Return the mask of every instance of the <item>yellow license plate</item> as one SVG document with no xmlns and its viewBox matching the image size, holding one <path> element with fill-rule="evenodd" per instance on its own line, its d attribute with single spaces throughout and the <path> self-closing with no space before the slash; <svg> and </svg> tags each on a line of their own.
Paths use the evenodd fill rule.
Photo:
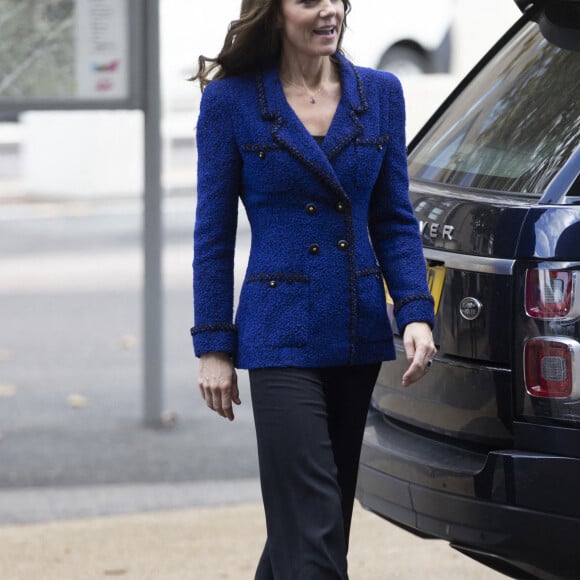
<svg viewBox="0 0 580 580">
<path fill-rule="evenodd" d="M 444 285 L 445 277 L 445 266 L 441 265 L 437 265 L 433 266 L 427 266 L 427 276 L 428 286 L 434 301 L 434 307 L 435 315 L 437 315 Z M 385 288 L 387 303 L 392 306 L 394 303 L 385 281 Z"/>
</svg>

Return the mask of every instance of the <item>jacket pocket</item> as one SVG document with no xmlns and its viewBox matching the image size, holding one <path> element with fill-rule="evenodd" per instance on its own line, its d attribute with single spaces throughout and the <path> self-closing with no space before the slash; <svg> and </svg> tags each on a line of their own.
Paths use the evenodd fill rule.
<svg viewBox="0 0 580 580">
<path fill-rule="evenodd" d="M 358 341 L 363 343 L 384 342 L 392 339 L 392 331 L 388 320 L 384 284 L 380 268 L 375 266 L 357 272 L 358 307 L 357 314 L 357 333 Z"/>
<path fill-rule="evenodd" d="M 302 274 L 262 274 L 249 276 L 245 281 L 240 294 L 240 301 L 236 317 L 239 339 L 246 348 L 255 346 L 272 347 L 301 347 L 306 345 L 308 336 L 310 290 L 309 277 Z"/>
</svg>

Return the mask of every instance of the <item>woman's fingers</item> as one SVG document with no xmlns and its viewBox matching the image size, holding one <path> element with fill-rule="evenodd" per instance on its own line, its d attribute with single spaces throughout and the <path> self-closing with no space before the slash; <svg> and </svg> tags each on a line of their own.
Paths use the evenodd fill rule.
<svg viewBox="0 0 580 580">
<path fill-rule="evenodd" d="M 423 361 L 416 359 L 411 364 L 403 376 L 402 381 L 403 386 L 407 386 L 418 380 L 424 376 L 428 370 L 427 365 Z"/>
<path fill-rule="evenodd" d="M 240 405 L 241 401 L 239 395 L 239 391 L 237 379 L 237 375 L 234 370 L 233 378 L 232 393 L 232 400 L 236 405 Z"/>
<path fill-rule="evenodd" d="M 432 360 L 436 353 L 436 349 L 432 337 L 431 330 L 427 324 L 423 323 L 411 323 L 405 328 L 404 337 L 404 343 L 406 354 L 410 364 L 402 379 L 402 385 L 407 386 L 423 377 L 430 368 Z"/>
<path fill-rule="evenodd" d="M 203 382 L 204 398 L 208 407 L 217 412 L 220 416 L 229 418 L 231 420 L 233 419 L 232 406 L 232 384 L 230 380 L 216 377 L 208 377 Z"/>
<path fill-rule="evenodd" d="M 202 398 L 205 400 L 208 407 L 216 412 L 221 416 L 231 421 L 234 419 L 233 407 L 233 403 L 241 404 L 237 382 L 237 377 L 231 361 L 227 356 L 220 353 L 202 356 L 198 383 Z"/>
</svg>

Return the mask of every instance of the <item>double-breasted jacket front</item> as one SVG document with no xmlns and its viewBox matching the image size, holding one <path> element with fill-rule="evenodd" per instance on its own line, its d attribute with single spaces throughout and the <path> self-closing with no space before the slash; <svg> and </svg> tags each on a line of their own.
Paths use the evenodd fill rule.
<svg viewBox="0 0 580 580">
<path fill-rule="evenodd" d="M 321 145 L 313 139 L 286 100 L 275 65 L 260 72 L 211 81 L 203 93 L 197 128 L 198 166 L 197 205 L 194 238 L 194 298 L 195 324 L 191 330 L 196 356 L 211 352 L 229 352 L 239 368 L 286 366 L 308 367 L 370 363 L 394 358 L 395 352 L 385 299 L 383 276 L 394 299 L 396 323 L 401 332 L 412 321 L 425 321 L 433 326 L 433 307 L 427 284 L 418 225 L 408 198 L 403 95 L 399 81 L 391 74 L 353 66 L 344 56 L 336 54 L 342 86 L 342 96 L 328 132 Z M 251 228 L 251 250 L 237 310 L 234 317 L 234 252 L 239 197 L 244 204 Z"/>
</svg>

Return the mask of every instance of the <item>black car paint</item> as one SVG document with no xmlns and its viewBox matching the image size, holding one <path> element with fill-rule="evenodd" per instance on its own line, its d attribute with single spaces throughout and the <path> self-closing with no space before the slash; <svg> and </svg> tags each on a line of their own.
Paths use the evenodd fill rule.
<svg viewBox="0 0 580 580">
<path fill-rule="evenodd" d="M 511 410 L 511 372 L 509 368 L 447 356 L 443 359 L 436 359 L 428 375 L 421 382 L 421 391 L 414 396 L 414 390 L 403 391 L 399 386 L 393 385 L 393 377 L 401 377 L 406 367 L 406 359 L 402 345 L 397 342 L 397 361 L 383 366 L 379 375 L 373 397 L 373 407 L 379 411 L 388 411 L 388 416 L 420 429 L 429 430 L 433 436 L 458 437 L 464 443 L 511 446 L 511 417 L 506 411 L 506 407 Z"/>
<path fill-rule="evenodd" d="M 397 384 L 406 366 L 403 345 L 398 338 L 398 360 L 382 368 L 375 391 L 362 450 L 358 497 L 363 506 L 421 537 L 445 539 L 463 553 L 513 578 L 567 579 L 580 577 L 576 553 L 580 529 L 580 423 L 566 421 L 569 404 L 549 402 L 552 420 L 531 417 L 529 397 L 513 386 L 523 384 L 523 360 L 514 345 L 522 345 L 529 337 L 553 332 L 549 322 L 532 320 L 526 316 L 523 305 L 525 270 L 533 267 L 580 268 L 580 190 L 580 150 L 576 151 L 539 198 L 517 195 L 509 198 L 498 194 L 442 186 L 418 179 L 411 179 L 411 199 L 422 227 L 423 244 L 429 262 L 457 262 L 457 267 L 448 267 L 434 335 L 440 351 L 428 375 L 417 386 L 404 390 Z M 448 105 L 525 23 L 525 17 L 507 33 L 441 107 L 411 143 L 410 150 L 418 144 Z M 471 323 L 454 312 L 461 297 L 476 295 L 485 305 L 481 316 Z M 580 337 L 579 321 L 558 327 L 558 332 Z M 460 256 L 478 258 L 480 268 L 461 267 Z M 482 272 L 487 261 L 504 263 L 502 271 Z M 527 18 L 538 18 L 547 27 L 541 6 Z M 453 223 L 453 236 L 443 235 L 445 225 Z"/>
<path fill-rule="evenodd" d="M 405 428 L 373 411 L 369 418 L 359 481 L 358 497 L 363 506 L 418 535 L 448 540 L 454 545 L 494 556 L 495 568 L 515 578 L 522 578 L 524 570 L 535 579 L 578 578 L 576 546 L 580 531 L 577 507 L 572 514 L 567 511 L 567 505 L 578 488 L 579 460 L 534 452 L 502 450 L 485 452 L 459 447 Z M 561 470 L 564 464 L 564 475 L 574 475 L 570 487 L 554 477 L 554 470 Z M 552 497 L 551 501 L 543 501 L 542 510 L 537 509 L 538 495 Z"/>
</svg>

